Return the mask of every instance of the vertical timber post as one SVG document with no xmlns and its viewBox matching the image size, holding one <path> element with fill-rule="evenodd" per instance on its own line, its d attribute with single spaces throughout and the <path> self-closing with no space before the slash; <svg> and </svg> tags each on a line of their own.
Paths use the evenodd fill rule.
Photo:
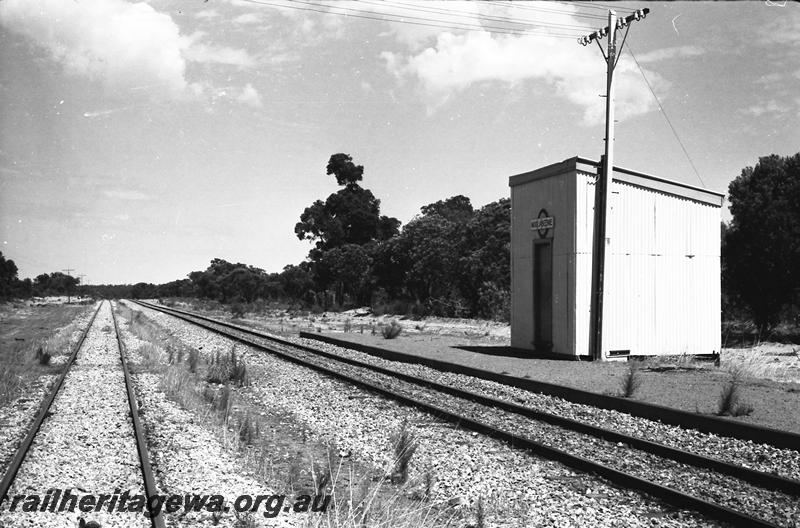
<svg viewBox="0 0 800 528">
<path fill-rule="evenodd" d="M 605 260 L 608 202 L 608 188 L 611 183 L 613 170 L 614 112 L 614 91 L 613 76 L 617 53 L 616 46 L 616 36 L 617 18 L 614 11 L 610 9 L 608 18 L 607 73 L 605 144 L 605 155 L 602 157 L 595 188 L 594 213 L 594 227 L 592 257 L 592 274 L 589 352 L 593 360 L 603 360 L 603 316 Z"/>
<path fill-rule="evenodd" d="M 605 134 L 605 153 L 598 168 L 598 175 L 595 190 L 593 243 L 592 254 L 592 271 L 589 352 L 590 357 L 595 360 L 603 360 L 603 320 L 604 284 L 607 219 L 608 213 L 608 188 L 612 181 L 614 136 L 614 93 L 613 74 L 617 61 L 616 30 L 626 28 L 622 46 L 624 46 L 631 23 L 645 18 L 649 12 L 649 8 L 643 8 L 626 17 L 618 19 L 614 11 L 609 9 L 608 26 L 578 39 L 579 43 L 584 46 L 596 41 L 607 63 L 606 121 Z M 602 49 L 599 40 L 608 35 L 607 52 Z"/>
</svg>

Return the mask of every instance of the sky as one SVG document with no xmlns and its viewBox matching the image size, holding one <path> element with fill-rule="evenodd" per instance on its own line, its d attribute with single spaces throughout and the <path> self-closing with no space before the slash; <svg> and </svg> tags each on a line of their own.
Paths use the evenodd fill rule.
<svg viewBox="0 0 800 528">
<path fill-rule="evenodd" d="M 168 282 L 206 268 L 214 257 L 276 271 L 304 260 L 312 243 L 296 239 L 293 228 L 304 208 L 338 190 L 334 177 L 324 173 L 330 155 L 344 151 L 365 168 L 363 184 L 381 200 L 381 212 L 407 223 L 424 205 L 459 194 L 468 196 L 476 208 L 509 195 L 508 177 L 578 155 L 598 160 L 604 149 L 605 62 L 597 45 L 581 46 L 576 39 L 606 25 L 609 4 L 620 16 L 648 6 L 649 16 L 632 24 L 615 75 L 615 165 L 722 192 L 744 167 L 769 154 L 789 155 L 800 151 L 800 2 L 633 2 L 603 3 L 414 1 L 187 0 L 1 0 L 0 11 L 0 251 L 18 265 L 20 278 L 71 268 L 86 284 Z"/>
</svg>

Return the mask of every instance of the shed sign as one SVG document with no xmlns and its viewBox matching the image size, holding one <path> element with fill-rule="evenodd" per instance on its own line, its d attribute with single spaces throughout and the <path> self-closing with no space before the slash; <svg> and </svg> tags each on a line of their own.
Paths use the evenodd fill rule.
<svg viewBox="0 0 800 528">
<path fill-rule="evenodd" d="M 554 217 L 548 215 L 547 211 L 543 208 L 539 213 L 537 218 L 531 221 L 531 229 L 536 229 L 542 238 L 546 237 L 550 229 L 554 229 Z"/>
</svg>

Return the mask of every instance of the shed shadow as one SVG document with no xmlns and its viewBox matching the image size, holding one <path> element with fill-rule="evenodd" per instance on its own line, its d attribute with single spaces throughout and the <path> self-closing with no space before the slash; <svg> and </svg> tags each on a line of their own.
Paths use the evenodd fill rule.
<svg viewBox="0 0 800 528">
<path fill-rule="evenodd" d="M 526 350 L 508 346 L 486 346 L 464 345 L 456 345 L 450 348 L 454 348 L 471 352 L 492 356 L 508 357 L 526 359 L 543 359 L 565 361 L 575 361 L 579 360 L 586 361 L 590 360 L 589 356 L 570 356 L 543 351 Z"/>
</svg>

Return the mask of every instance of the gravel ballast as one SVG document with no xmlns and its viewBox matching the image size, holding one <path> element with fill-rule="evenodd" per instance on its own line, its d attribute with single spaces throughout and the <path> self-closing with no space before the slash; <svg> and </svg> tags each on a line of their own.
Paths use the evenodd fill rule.
<svg viewBox="0 0 800 528">
<path fill-rule="evenodd" d="M 242 463 L 224 447 L 209 425 L 197 419 L 195 415 L 168 398 L 162 388 L 159 376 L 153 373 L 139 370 L 144 358 L 139 351 L 146 343 L 129 332 L 128 321 L 118 317 L 119 324 L 129 366 L 134 371 L 132 375 L 139 400 L 143 424 L 147 432 L 148 444 L 160 494 L 195 495 L 221 495 L 226 499 L 226 507 L 240 495 L 271 495 L 276 492 L 243 472 Z M 244 517 L 240 522 L 232 511 L 215 518 L 213 512 L 201 511 L 197 512 L 166 514 L 165 519 L 167 527 L 216 526 L 224 527 L 241 526 L 254 526 L 289 527 L 298 525 L 298 518 L 289 514 L 284 514 L 272 519 L 264 519 L 260 512 L 250 516 L 251 525 L 244 525 Z"/>
<path fill-rule="evenodd" d="M 26 387 L 25 393 L 0 408 L 0 474 L 4 474 L 20 443 L 24 438 L 37 415 L 41 405 L 51 386 L 58 378 L 58 374 L 46 374 L 36 378 L 31 384 Z M 73 323 L 57 330 L 53 336 L 65 335 L 69 332 L 69 346 L 51 358 L 50 364 L 54 366 L 65 363 L 92 317 L 94 309 L 85 314 L 77 317 Z"/>
<path fill-rule="evenodd" d="M 9 492 L 9 498 L 19 494 L 37 494 L 43 498 L 49 489 L 71 490 L 74 495 L 110 495 L 127 491 L 132 495 L 144 495 L 140 465 L 136 448 L 123 374 L 109 303 L 104 303 L 88 334 L 51 407 L 49 416 L 42 424 Z M 150 521 L 142 513 L 109 511 L 105 506 L 98 512 L 82 513 L 77 507 L 74 512 L 37 512 L 7 511 L 8 502 L 4 502 L 0 517 L 0 525 L 11 527 L 35 526 L 40 527 L 76 527 L 80 517 L 98 522 L 104 527 L 147 527 Z"/>
<path fill-rule="evenodd" d="M 275 407 L 288 410 L 315 435 L 335 443 L 343 453 L 366 460 L 387 472 L 393 467 L 391 438 L 405 420 L 421 441 L 412 464 L 410 483 L 420 483 L 426 471 L 433 473 L 436 482 L 434 495 L 437 500 L 474 503 L 481 497 L 488 506 L 491 525 L 514 526 L 523 518 L 525 525 L 584 526 L 704 526 L 717 524 L 692 512 L 681 512 L 631 491 L 619 489 L 598 478 L 575 472 L 564 466 L 511 448 L 503 443 L 444 423 L 427 414 L 394 402 L 247 347 L 238 346 L 246 357 L 253 381 L 249 397 L 260 401 L 265 408 Z M 186 344 L 200 350 L 206 357 L 218 350 L 225 352 L 233 345 L 230 340 L 158 312 L 142 309 L 151 318 Z"/>
</svg>

